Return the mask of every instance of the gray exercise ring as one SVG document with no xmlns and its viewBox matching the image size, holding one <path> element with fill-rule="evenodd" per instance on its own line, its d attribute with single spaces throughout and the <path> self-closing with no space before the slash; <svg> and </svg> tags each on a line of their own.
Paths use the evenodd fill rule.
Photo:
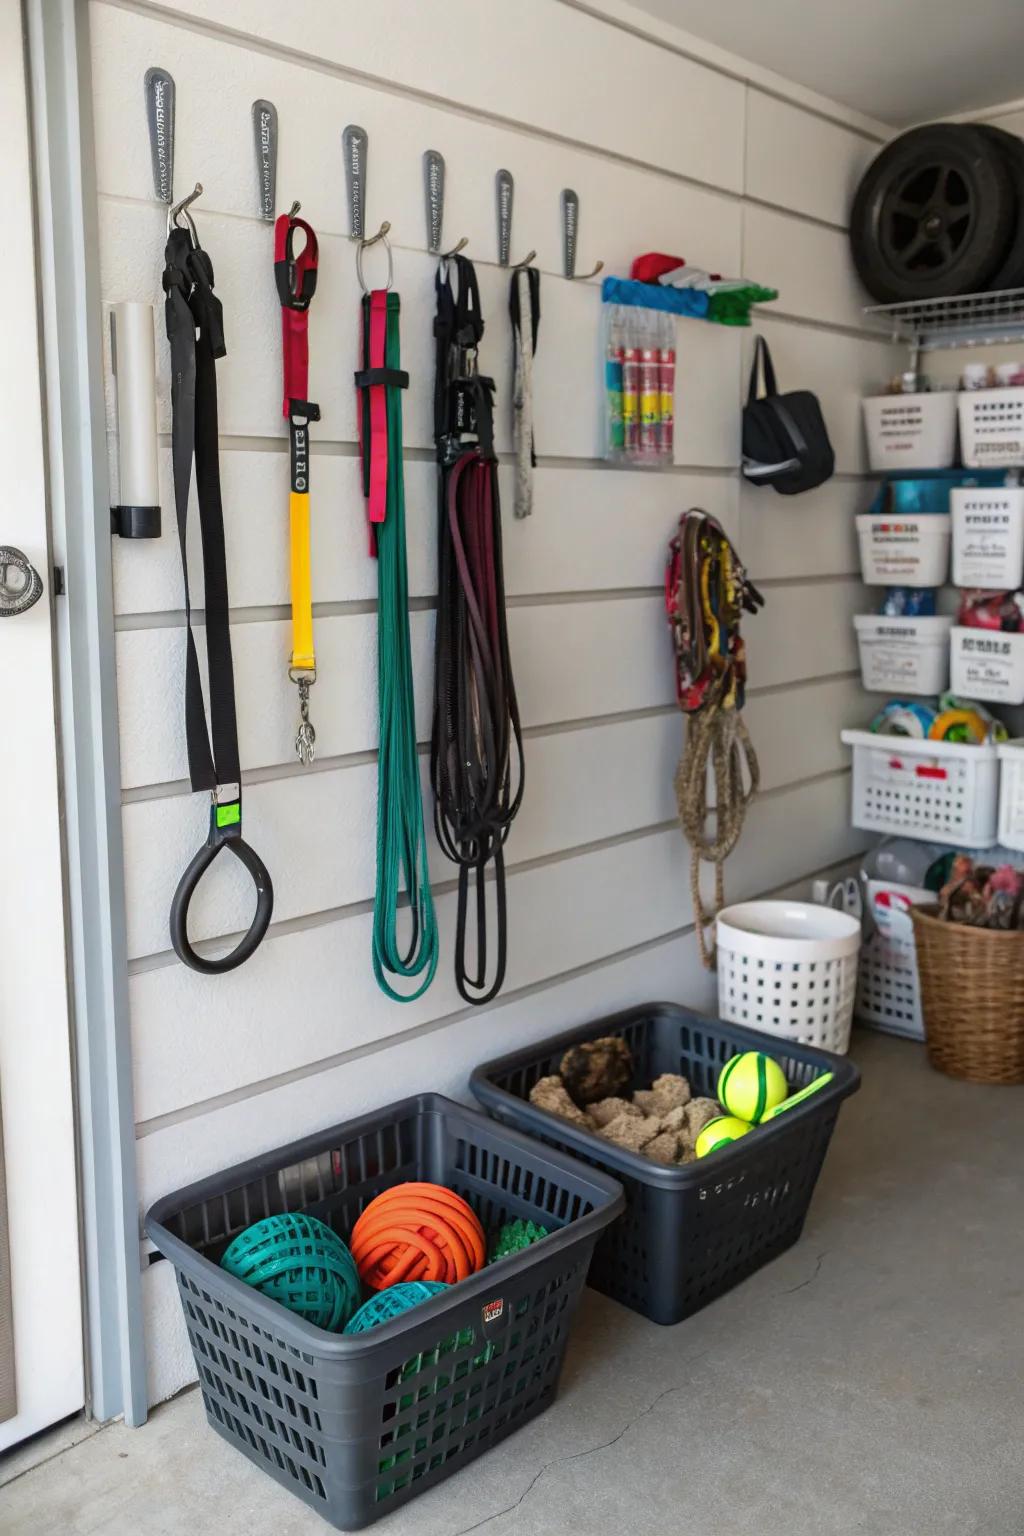
<svg viewBox="0 0 1024 1536">
<path fill-rule="evenodd" d="M 11 546 L 0 546 L 0 617 L 14 616 L 26 611 L 38 601 L 43 591 L 43 583 L 39 574 L 21 551 Z"/>
</svg>

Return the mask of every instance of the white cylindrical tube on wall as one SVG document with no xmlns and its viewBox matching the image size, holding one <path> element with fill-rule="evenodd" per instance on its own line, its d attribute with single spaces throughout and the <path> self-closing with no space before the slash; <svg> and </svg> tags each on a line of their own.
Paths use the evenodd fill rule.
<svg viewBox="0 0 1024 1536">
<path fill-rule="evenodd" d="M 160 535 L 160 507 L 156 419 L 156 376 L 153 305 L 147 303 L 124 302 L 114 305 L 111 316 L 112 357 L 117 399 L 119 490 L 119 507 L 116 512 L 116 530 L 126 537 L 151 537 Z"/>
</svg>

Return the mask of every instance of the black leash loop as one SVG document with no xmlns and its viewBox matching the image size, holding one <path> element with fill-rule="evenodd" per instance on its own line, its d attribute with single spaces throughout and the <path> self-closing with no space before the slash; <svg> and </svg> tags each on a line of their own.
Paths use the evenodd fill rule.
<svg viewBox="0 0 1024 1536">
<path fill-rule="evenodd" d="M 459 867 L 454 977 L 461 997 L 470 1004 L 487 1004 L 503 985 L 507 956 L 507 916 L 504 845 L 522 798 L 524 783 L 522 737 L 507 635 L 497 468 L 493 445 L 493 381 L 479 374 L 476 353 L 484 329 L 474 268 L 466 258 L 458 256 L 442 263 L 437 275 L 435 438 L 439 469 L 439 588 L 435 651 L 435 692 L 431 760 L 437 838 L 446 856 Z M 496 934 L 493 976 L 489 983 L 486 878 L 489 864 L 494 867 Z M 470 966 L 471 883 L 475 964 Z M 457 281 L 457 294 L 450 279 L 453 263 Z"/>
<path fill-rule="evenodd" d="M 193 791 L 209 790 L 212 799 L 207 841 L 196 853 L 180 879 L 170 910 L 170 939 L 176 954 L 190 968 L 210 975 L 230 971 L 250 957 L 264 937 L 274 909 L 271 877 L 257 854 L 242 839 L 240 771 L 229 618 L 224 527 L 219 470 L 216 360 L 226 354 L 221 305 L 213 291 L 213 267 L 188 228 L 172 227 L 167 240 L 164 276 L 166 328 L 171 351 L 172 459 L 177 524 L 183 575 L 186 634 L 185 720 L 190 780 Z M 187 931 L 188 907 L 200 879 L 223 847 L 229 848 L 251 874 L 257 893 L 256 911 L 248 931 L 230 954 L 212 960 L 194 952 Z M 208 731 L 198 656 L 192 627 L 187 555 L 187 516 L 194 460 L 204 568 L 204 600 L 210 715 Z"/>
</svg>

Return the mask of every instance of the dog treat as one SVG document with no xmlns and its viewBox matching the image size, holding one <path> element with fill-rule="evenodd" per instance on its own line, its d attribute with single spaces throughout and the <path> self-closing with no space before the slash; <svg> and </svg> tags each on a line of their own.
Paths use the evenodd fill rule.
<svg viewBox="0 0 1024 1536">
<path fill-rule="evenodd" d="M 685 1141 L 692 1146 L 706 1124 L 722 1112 L 718 1103 L 714 1098 L 698 1097 L 685 1106 L 685 1124 L 681 1133 Z"/>
<path fill-rule="evenodd" d="M 573 1101 L 580 1107 L 620 1094 L 630 1082 L 633 1071 L 632 1055 L 624 1041 L 617 1037 L 605 1037 L 594 1041 L 571 1047 L 563 1057 L 560 1068 L 561 1078 Z"/>
<path fill-rule="evenodd" d="M 621 1115 L 641 1117 L 643 1112 L 635 1102 L 619 1097 L 609 1097 L 588 1106 L 587 1114 L 595 1126 L 602 1128 Z"/>
<path fill-rule="evenodd" d="M 690 1102 L 692 1097 L 690 1084 L 686 1078 L 678 1074 L 664 1073 L 654 1080 L 652 1090 L 659 1113 L 665 1114 Z"/>
<path fill-rule="evenodd" d="M 656 1162 L 671 1165 L 677 1161 L 680 1146 L 678 1133 L 671 1131 L 663 1131 L 643 1147 L 644 1156 Z"/>
<path fill-rule="evenodd" d="M 623 1114 L 597 1132 L 604 1139 L 629 1150 L 640 1152 L 659 1134 L 660 1126 L 656 1119 Z"/>
<path fill-rule="evenodd" d="M 541 1109 L 565 1119 L 571 1123 L 585 1129 L 593 1128 L 588 1116 L 575 1104 L 567 1091 L 561 1078 L 555 1074 L 538 1080 L 530 1092 L 530 1102 Z"/>
</svg>

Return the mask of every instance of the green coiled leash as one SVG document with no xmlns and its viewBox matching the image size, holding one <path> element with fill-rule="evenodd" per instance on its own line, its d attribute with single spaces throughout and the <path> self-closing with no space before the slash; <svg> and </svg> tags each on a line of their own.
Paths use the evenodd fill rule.
<svg viewBox="0 0 1024 1536">
<path fill-rule="evenodd" d="M 364 494 L 368 501 L 371 549 L 378 561 L 378 643 L 379 743 L 376 882 L 372 950 L 374 975 L 381 990 L 394 1001 L 407 1002 L 420 998 L 432 982 L 438 962 L 438 935 L 430 884 L 416 735 L 415 706 L 408 607 L 401 389 L 408 386 L 408 375 L 400 371 L 399 296 L 384 289 L 363 293 L 363 369 L 355 375 L 359 391 Z M 404 951 L 398 933 L 400 905 L 405 894 L 411 914 L 411 934 Z M 393 986 L 391 978 L 423 978 L 414 992 L 402 993 Z"/>
</svg>

